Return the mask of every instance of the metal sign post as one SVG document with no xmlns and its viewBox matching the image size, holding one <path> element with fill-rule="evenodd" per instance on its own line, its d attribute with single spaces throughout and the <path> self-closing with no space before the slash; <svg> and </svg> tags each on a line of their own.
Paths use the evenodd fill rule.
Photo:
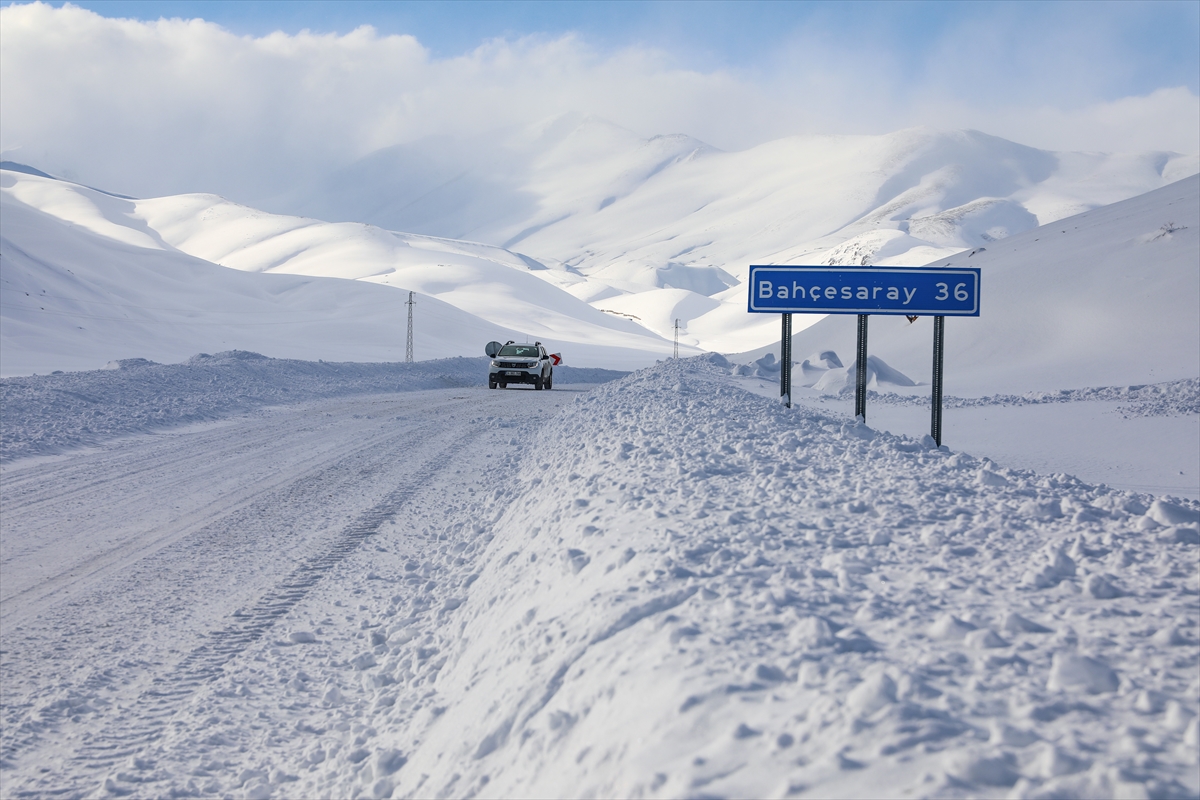
<svg viewBox="0 0 1200 800">
<path fill-rule="evenodd" d="M 865 421 L 868 366 L 867 341 L 867 318 L 872 314 L 934 317 L 934 361 L 931 436 L 941 446 L 942 399 L 944 350 L 944 317 L 949 316 L 980 316 L 980 269 L 963 267 L 851 267 L 751 265 L 750 270 L 748 309 L 749 313 L 777 313 L 783 316 L 781 394 L 790 407 L 791 331 L 791 313 L 854 314 L 858 316 L 855 415 Z"/>
<path fill-rule="evenodd" d="M 932 386 L 931 435 L 937 446 L 941 447 L 942 437 L 942 404 L 944 348 L 944 316 L 934 316 L 934 327 Z"/>
<path fill-rule="evenodd" d="M 780 385 L 781 401 L 787 408 L 791 407 L 791 372 L 792 358 L 791 341 L 792 323 L 791 314 L 786 313 L 781 315 L 782 320 L 780 365 L 781 369 L 781 381 Z"/>
<path fill-rule="evenodd" d="M 859 314 L 857 321 L 856 362 L 856 376 L 855 417 L 865 422 L 866 417 L 867 352 L 868 314 Z"/>
</svg>

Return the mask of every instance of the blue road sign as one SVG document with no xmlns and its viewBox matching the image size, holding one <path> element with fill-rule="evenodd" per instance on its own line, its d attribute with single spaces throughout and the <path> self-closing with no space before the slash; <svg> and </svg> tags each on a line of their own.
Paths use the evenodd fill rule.
<svg viewBox="0 0 1200 800">
<path fill-rule="evenodd" d="M 871 267 L 775 266 L 759 265 L 750 267 L 748 311 L 754 313 L 882 314 L 886 315 L 979 316 L 980 269 L 957 267 Z"/>
</svg>

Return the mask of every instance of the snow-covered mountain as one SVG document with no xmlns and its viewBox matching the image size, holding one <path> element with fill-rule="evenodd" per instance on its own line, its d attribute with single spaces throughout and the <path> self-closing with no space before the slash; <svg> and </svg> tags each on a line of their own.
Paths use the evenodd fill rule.
<svg viewBox="0 0 1200 800">
<path fill-rule="evenodd" d="M 686 136 L 643 138 L 596 118 L 570 118 L 477 141 L 432 140 L 382 151 L 279 203 L 325 218 L 272 214 L 208 194 L 139 199 L 119 197 L 10 164 L 4 171 L 4 374 L 95 367 L 117 357 L 181 360 L 200 350 L 250 349 L 276 356 L 354 360 L 397 360 L 404 351 L 404 296 L 383 287 L 418 292 L 417 358 L 475 355 L 485 340 L 522 337 L 544 340 L 584 367 L 635 368 L 670 354 L 678 319 L 682 353 L 762 351 L 779 339 L 774 316 L 746 314 L 743 281 L 750 263 L 923 263 L 986 247 L 990 282 L 1032 267 L 1003 267 L 1001 240 L 1023 234 L 1039 242 L 1012 257 L 1056 273 L 1037 301 L 1057 307 L 1104 296 L 1112 280 L 1077 298 L 1060 282 L 1087 282 L 1091 252 L 1112 256 L 1115 271 L 1167 244 L 1114 248 L 1182 217 L 1148 199 L 1138 217 L 1086 225 L 1051 251 L 1036 226 L 1160 188 L 1197 171 L 1197 157 L 1165 153 L 1118 155 L 1043 152 L 975 132 L 902 131 L 886 136 L 793 137 L 739 153 L 724 153 Z M 1032 308 L 1016 289 L 988 290 L 986 321 L 970 324 L 978 338 L 1017 337 L 1049 364 L 1059 363 L 1044 339 L 1005 327 Z M 1105 299 L 1099 306 L 1121 344 L 1141 338 L 1120 336 L 1124 324 L 1152 331 L 1162 307 L 1149 295 L 1140 305 Z M 1195 239 L 1173 235 L 1168 294 L 1185 303 Z M 1076 343 L 1092 354 L 1074 364 L 1113 361 L 1095 337 Z M 265 282 L 217 268 L 274 276 Z M 926 360 L 899 359 L 908 374 Z M 1068 383 L 1091 386 L 1103 379 L 1083 377 Z M 850 350 L 838 342 L 815 349 Z M 1177 185 L 1195 196 L 1194 182 Z"/>
<path fill-rule="evenodd" d="M 946 336 L 946 391 L 956 394 L 985 394 L 1166 381 L 1200 376 L 1200 176 L 1192 176 L 1155 191 L 1012 236 L 935 262 L 982 268 L 981 316 L 948 320 Z M 912 378 L 928 383 L 932 367 L 932 318 L 922 318 L 911 324 L 902 316 L 872 316 L 869 322 L 868 351 Z M 855 317 L 833 314 L 793 335 L 793 354 L 798 361 L 831 350 L 846 358 L 848 373 L 856 339 Z M 733 357 L 738 361 L 750 361 L 779 350 L 777 343 Z"/>
<path fill-rule="evenodd" d="M 675 317 L 685 325 L 687 340 L 709 350 L 738 351 L 766 343 L 772 333 L 762 322 L 745 318 L 741 283 L 750 263 L 920 264 L 1164 186 L 1200 170 L 1197 156 L 1160 152 L 1122 154 L 1045 152 L 974 131 L 904 130 L 881 136 L 797 136 L 770 142 L 742 152 L 722 152 L 685 135 L 644 138 L 596 117 L 565 116 L 543 124 L 478 139 L 430 139 L 381 150 L 280 202 L 279 207 L 323 219 L 362 221 L 386 228 L 485 242 L 530 253 L 547 265 L 562 263 L 588 279 L 569 289 L 595 306 L 631 315 L 660 334 L 669 335 Z"/>
</svg>

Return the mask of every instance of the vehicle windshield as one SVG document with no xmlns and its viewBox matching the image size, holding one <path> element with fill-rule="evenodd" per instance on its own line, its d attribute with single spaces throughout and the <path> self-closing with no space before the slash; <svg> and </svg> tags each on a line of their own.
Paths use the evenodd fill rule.
<svg viewBox="0 0 1200 800">
<path fill-rule="evenodd" d="M 537 345 L 506 345 L 499 351 L 498 356 L 503 357 L 512 357 L 539 358 L 539 354 Z"/>
</svg>

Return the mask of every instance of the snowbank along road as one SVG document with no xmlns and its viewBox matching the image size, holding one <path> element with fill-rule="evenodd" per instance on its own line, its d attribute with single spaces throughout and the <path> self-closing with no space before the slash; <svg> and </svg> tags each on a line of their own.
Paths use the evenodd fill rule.
<svg viewBox="0 0 1200 800">
<path fill-rule="evenodd" d="M 3 475 L 3 776 L 5 795 L 311 797 L 632 796 L 1196 797 L 1200 746 L 1199 503 L 1092 486 L 1065 475 L 1038 475 L 872 429 L 816 408 L 790 408 L 742 390 L 721 357 L 664 362 L 586 393 L 451 389 L 319 399 L 176 430 L 101 443 L 84 453 L 16 462 Z"/>
</svg>

